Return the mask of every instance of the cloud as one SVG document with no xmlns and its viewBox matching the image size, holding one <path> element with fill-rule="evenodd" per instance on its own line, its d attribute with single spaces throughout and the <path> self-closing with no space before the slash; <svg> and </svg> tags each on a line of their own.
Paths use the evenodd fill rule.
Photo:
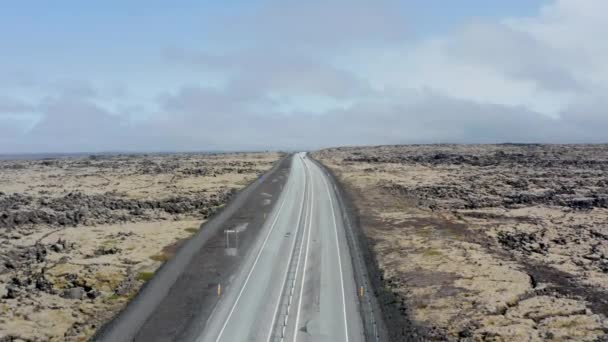
<svg viewBox="0 0 608 342">
<path fill-rule="evenodd" d="M 221 16 L 219 20 L 212 21 L 210 29 L 214 36 L 233 41 L 238 45 L 273 46 L 282 46 L 287 49 L 303 49 L 310 48 L 328 50 L 351 48 L 357 48 L 362 44 L 383 44 L 398 42 L 408 35 L 407 24 L 407 17 L 397 1 L 382 1 L 381 3 L 357 0 L 353 1 L 343 0 L 324 1 L 320 0 L 302 1 L 292 0 L 284 1 L 273 0 L 259 2 L 241 15 Z"/>
<path fill-rule="evenodd" d="M 69 98 L 93 98 L 98 96 L 98 92 L 95 88 L 90 82 L 81 80 L 73 79 L 65 79 L 53 82 L 52 82 L 51 86 L 56 89 L 60 92 L 62 96 Z"/>
<path fill-rule="evenodd" d="M 578 81 L 561 56 L 560 51 L 552 47 L 548 43 L 538 39 L 529 33 L 515 30 L 504 24 L 492 24 L 476 22 L 468 25 L 446 44 L 446 52 L 448 56 L 454 58 L 459 62 L 475 66 L 482 66 L 501 72 L 507 77 L 515 80 L 532 81 L 540 88 L 549 91 L 583 91 L 584 87 Z"/>
<path fill-rule="evenodd" d="M 485 104 L 453 98 L 439 93 L 414 91 L 410 94 L 385 94 L 386 99 L 381 103 L 374 101 L 361 101 L 345 108 L 329 111 L 321 115 L 299 112 L 290 113 L 246 111 L 249 101 L 226 102 L 232 92 L 187 87 L 158 100 L 165 113 L 172 113 L 146 121 L 124 122 L 119 114 L 113 114 L 86 101 L 72 102 L 59 99 L 45 105 L 45 117 L 27 135 L 27 148 L 48 151 L 142 151 L 242 149 L 313 149 L 329 146 L 370 144 L 423 143 L 449 142 L 462 143 L 531 142 L 603 142 L 602 130 L 596 128 L 594 136 L 588 134 L 588 117 L 578 121 L 551 118 L 524 108 Z M 599 113 L 594 119 L 603 120 Z M 585 135 L 571 133 L 585 131 Z"/>
<path fill-rule="evenodd" d="M 577 102 L 573 103 L 563 110 L 560 116 L 562 121 L 571 128 L 570 135 L 577 137 L 578 142 L 594 141 L 607 142 L 608 140 L 606 133 L 608 128 L 608 100 L 602 97 L 595 97 L 591 98 L 586 98 Z"/>
<path fill-rule="evenodd" d="M 359 96 L 364 96 L 372 90 L 365 81 L 349 71 L 340 68 L 327 61 L 305 55 L 275 52 L 271 56 L 265 51 L 246 50 L 224 55 L 216 55 L 199 51 L 189 51 L 182 49 L 171 49 L 165 51 L 165 57 L 170 61 L 180 63 L 207 71 L 223 71 L 231 76 L 229 86 L 238 91 L 237 96 L 243 92 L 263 96 L 270 92 L 293 95 L 319 95 L 336 98 L 345 98 Z"/>
<path fill-rule="evenodd" d="M 0 141 L 4 143 L 10 143 L 16 139 L 20 138 L 27 128 L 28 122 L 24 120 L 18 118 L 8 117 L 0 117 Z"/>
<path fill-rule="evenodd" d="M 469 21 L 451 31 L 414 37 L 408 27 L 408 15 L 397 2 L 315 1 L 267 1 L 245 6 L 246 10 L 230 12 L 205 21 L 202 43 L 160 50 L 163 65 L 142 75 L 140 70 L 121 79 L 119 83 L 87 77 L 15 83 L 15 89 L 34 88 L 43 96 L 5 96 L 0 99 L 0 113 L 12 113 L 0 117 L 0 134 L 6 131 L 0 152 L 134 150 L 305 149 L 344 145 L 447 142 L 470 143 L 533 142 L 606 142 L 608 102 L 603 99 L 608 85 L 608 47 L 603 38 L 607 25 L 599 13 L 608 8 L 602 0 L 554 0 L 532 17 Z M 18 113 L 37 112 L 41 117 L 30 125 L 15 119 Z M 164 72 L 173 75 L 169 83 L 156 75 Z"/>
<path fill-rule="evenodd" d="M 116 148 L 115 142 L 127 143 L 125 137 L 127 133 L 121 123 L 124 118 L 113 114 L 93 103 L 82 98 L 61 97 L 43 100 L 38 109 L 43 113 L 42 117 L 25 136 L 33 144 L 38 144 L 40 149 L 45 149 L 53 151 L 69 150 L 76 151 L 93 151 Z"/>
<path fill-rule="evenodd" d="M 315 132 L 315 136 L 322 136 L 325 140 L 310 140 L 316 143 L 313 147 L 367 144 L 432 143 L 443 142 L 468 143 L 527 142 L 549 142 L 557 140 L 568 141 L 567 131 L 560 121 L 520 107 L 482 104 L 470 101 L 457 99 L 434 92 L 423 94 L 417 93 L 406 96 L 416 100 L 401 102 L 395 98 L 392 103 L 379 104 L 375 103 L 360 103 L 345 110 L 333 112 L 313 123 L 317 127 L 306 127 Z"/>
<path fill-rule="evenodd" d="M 0 115 L 4 115 L 8 114 L 15 115 L 13 114 L 26 113 L 30 112 L 35 108 L 31 104 L 16 98 L 5 96 L 0 95 Z"/>
</svg>

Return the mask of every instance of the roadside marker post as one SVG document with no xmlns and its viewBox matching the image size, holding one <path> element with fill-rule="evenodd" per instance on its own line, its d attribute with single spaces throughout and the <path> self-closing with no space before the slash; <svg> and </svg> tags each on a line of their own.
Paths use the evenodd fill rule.
<svg viewBox="0 0 608 342">
<path fill-rule="evenodd" d="M 221 285 L 222 284 L 218 283 L 217 292 L 217 296 L 220 297 L 221 295 L 222 290 Z"/>
<path fill-rule="evenodd" d="M 234 234 L 235 238 L 235 247 L 233 247 L 238 249 L 238 235 L 239 231 L 236 229 L 226 229 L 224 231 L 226 235 L 226 248 L 230 248 L 230 241 L 229 234 Z"/>
</svg>

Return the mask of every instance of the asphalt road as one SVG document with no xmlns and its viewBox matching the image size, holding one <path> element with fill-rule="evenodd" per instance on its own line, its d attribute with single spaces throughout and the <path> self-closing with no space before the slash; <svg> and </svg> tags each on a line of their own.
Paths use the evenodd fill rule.
<svg viewBox="0 0 608 342">
<path fill-rule="evenodd" d="M 363 326 L 358 304 L 358 290 L 354 278 L 351 259 L 336 195 L 327 176 L 318 166 L 301 153 L 293 158 L 289 177 L 281 194 L 258 234 L 256 242 L 226 285 L 219 289 L 219 300 L 195 340 L 204 342 L 263 341 L 310 341 L 355 342 L 364 340 Z"/>
</svg>

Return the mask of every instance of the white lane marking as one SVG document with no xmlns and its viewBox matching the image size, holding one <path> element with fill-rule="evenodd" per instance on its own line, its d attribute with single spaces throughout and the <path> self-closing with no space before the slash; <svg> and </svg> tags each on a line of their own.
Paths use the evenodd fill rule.
<svg viewBox="0 0 608 342">
<path fill-rule="evenodd" d="M 290 294 L 288 302 L 289 303 L 287 313 L 285 319 L 285 324 L 282 331 L 282 336 L 280 342 L 283 342 L 285 334 L 284 332 L 288 322 L 290 305 L 292 301 L 294 293 L 295 287 L 295 282 L 290 290 Z M 296 275 L 296 280 L 300 268 L 303 249 L 301 247 L 299 254 L 295 273 Z M 304 236 L 306 233 L 306 223 L 312 221 L 312 211 L 308 211 L 305 217 L 305 222 L 304 229 L 305 227 Z M 312 193 L 312 180 L 308 183 L 310 189 L 308 193 Z M 309 208 L 311 204 L 312 206 L 312 201 L 309 200 Z M 310 232 L 310 223 L 308 229 Z M 309 168 L 305 165 L 305 169 Z M 308 170 L 309 174 L 310 177 L 310 170 Z M 303 161 L 305 163 L 304 158 Z M 296 326 L 297 328 L 297 323 Z"/>
<path fill-rule="evenodd" d="M 334 229 L 335 229 L 336 245 L 336 249 L 338 257 L 338 261 L 340 277 L 341 286 L 342 294 L 343 310 L 345 333 L 345 341 L 349 341 L 348 327 L 346 311 L 344 284 L 342 266 L 340 251 L 340 247 L 338 239 L 338 233 L 335 213 L 333 204 L 333 200 L 330 192 L 328 184 L 323 173 L 320 174 L 323 179 L 323 181 L 326 186 L 327 193 L 329 197 L 330 201 L 330 205 L 332 213 Z"/>
<path fill-rule="evenodd" d="M 297 307 L 297 311 L 296 320 L 294 328 L 294 342 L 297 342 L 298 335 L 297 335 L 299 324 L 303 294 L 304 287 L 305 283 L 306 272 L 309 250 L 311 230 L 312 230 L 312 214 L 314 210 L 314 186 L 311 185 L 310 197 L 310 211 L 308 232 L 306 250 L 304 261 L 303 272 L 299 297 L 299 302 Z M 311 183 L 312 185 L 312 175 L 306 161 L 304 163 L 305 167 L 309 170 L 309 174 L 311 174 Z"/>
<path fill-rule="evenodd" d="M 284 197 L 280 206 L 277 212 L 274 220 L 269 231 L 266 236 L 264 241 L 257 255 L 253 265 L 249 272 L 243 285 L 230 311 L 228 316 L 225 320 L 223 325 L 215 341 L 218 342 L 221 338 L 226 327 L 242 295 L 253 272 L 270 236 L 275 226 L 277 221 L 280 216 L 281 211 L 288 197 L 288 193 L 285 193 L 285 197 Z M 290 192 L 293 187 L 290 186 Z"/>
<path fill-rule="evenodd" d="M 302 214 L 305 210 L 305 200 L 308 184 L 308 176 L 306 168 L 304 168 L 304 185 L 305 187 L 303 192 L 300 210 L 298 216 L 297 222 L 299 231 L 300 225 L 300 221 Z M 278 298 L 277 302 L 271 322 L 268 335 L 267 341 L 270 341 L 272 337 L 272 333 L 274 326 L 274 321 L 277 317 L 277 313 L 281 303 L 282 295 L 282 291 Z M 294 235 L 294 242 L 291 249 L 290 255 L 290 259 L 287 266 L 282 284 L 286 284 L 287 279 L 289 272 L 293 255 L 293 250 L 295 247 L 297 242 L 298 230 Z M 304 229 L 306 229 L 306 216 L 305 218 L 304 225 Z M 303 161 L 301 155 L 299 159 Z M 297 274 L 297 267 L 296 269 L 296 276 Z M 301 255 L 301 249 L 299 254 Z"/>
</svg>

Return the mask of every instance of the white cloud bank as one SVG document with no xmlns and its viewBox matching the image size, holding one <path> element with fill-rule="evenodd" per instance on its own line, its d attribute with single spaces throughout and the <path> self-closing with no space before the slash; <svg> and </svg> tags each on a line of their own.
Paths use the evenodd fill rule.
<svg viewBox="0 0 608 342">
<path fill-rule="evenodd" d="M 112 86 L 120 91 L 101 91 L 93 86 L 97 80 L 57 82 L 38 98 L 0 96 L 0 152 L 150 150 L 272 149 L 280 148 L 303 149 L 340 145 L 451 142 L 477 143 L 510 142 L 608 142 L 608 101 L 604 95 L 608 87 L 608 44 L 605 40 L 608 23 L 602 16 L 608 9 L 608 3 L 603 0 L 558 0 L 543 7 L 535 17 L 509 18 L 494 22 L 472 21 L 452 32 L 426 39 L 415 39 L 408 30 L 408 17 L 392 2 L 312 1 L 266 2 L 238 18 L 222 18 L 211 22 L 206 31 L 217 41 L 209 43 L 217 48 L 158 47 L 166 65 L 192 72 L 193 78 L 184 79 L 182 87 L 151 96 L 152 104 L 128 98 L 136 86 L 127 78 L 121 79 L 127 86 Z M 213 86 L 198 79 L 214 79 Z M 4 80 L 3 88 L 11 87 L 11 82 Z"/>
</svg>

